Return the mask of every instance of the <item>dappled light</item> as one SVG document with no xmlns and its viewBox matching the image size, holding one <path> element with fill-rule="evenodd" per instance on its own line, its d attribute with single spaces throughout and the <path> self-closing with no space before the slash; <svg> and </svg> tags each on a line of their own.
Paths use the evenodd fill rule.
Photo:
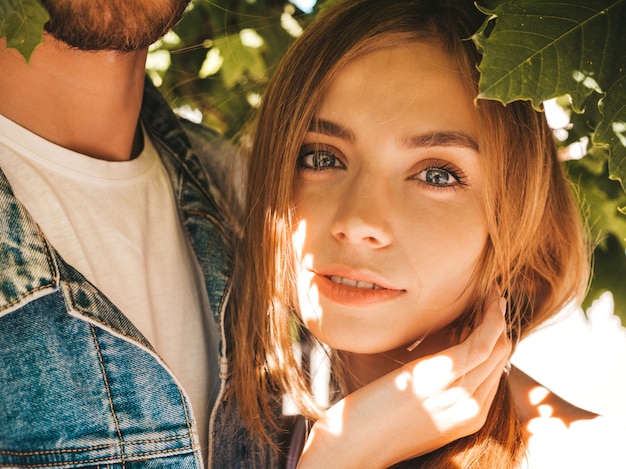
<svg viewBox="0 0 626 469">
<path fill-rule="evenodd" d="M 613 131 L 619 140 L 622 146 L 626 147 L 626 122 L 622 122 L 621 121 L 617 122 L 612 122 L 612 127 Z"/>
<path fill-rule="evenodd" d="M 431 394 L 441 387 L 442 383 L 450 382 L 454 377 L 452 360 L 448 357 L 442 356 L 437 356 L 421 362 L 416 366 L 413 372 L 405 372 L 395 380 L 399 389 L 404 390 L 409 389 L 417 395 L 423 397 Z M 429 376 L 428 380 L 423 379 L 424 376 Z"/>
<path fill-rule="evenodd" d="M 542 325 L 519 344 L 512 358 L 513 365 L 533 377 L 547 388 L 573 404 L 601 415 L 612 416 L 626 421 L 626 375 L 621 371 L 626 369 L 626 329 L 622 325 L 619 317 L 615 315 L 613 297 L 610 292 L 606 292 L 585 311 L 575 305 L 565 308 L 553 319 Z M 540 400 L 535 396 L 535 405 Z"/>
<path fill-rule="evenodd" d="M 310 321 L 309 324 L 314 321 L 320 324 L 319 329 L 321 328 L 323 313 L 319 299 L 319 292 L 317 286 L 313 283 L 314 273 L 312 269 L 314 259 L 311 253 L 303 254 L 303 249 L 306 238 L 307 230 L 307 224 L 306 220 L 300 220 L 292 235 L 292 241 L 296 255 L 297 263 L 297 280 L 298 296 L 300 300 L 300 313 L 306 316 L 305 322 Z M 325 338 L 319 337 L 323 340 Z"/>
<path fill-rule="evenodd" d="M 587 88 L 602 94 L 602 89 L 594 78 L 590 75 L 584 73 L 580 71 L 575 71 L 572 76 L 576 82 L 581 83 Z"/>
<path fill-rule="evenodd" d="M 550 390 L 535 382 L 530 378 L 516 370 L 514 380 L 517 386 L 521 381 L 526 388 L 524 395 L 527 414 L 521 419 L 530 457 L 523 468 L 567 468 L 616 467 L 616 447 L 624 442 L 618 442 L 620 425 L 617 420 L 613 422 L 605 417 L 599 417 L 594 414 L 574 407 L 554 394 Z M 586 448 L 594 448 L 594 451 L 587 451 Z"/>
<path fill-rule="evenodd" d="M 626 294 L 622 278 L 626 263 L 626 127 L 622 19 L 626 0 L 564 10 L 570 4 L 501 0 L 434 2 L 430 0 L 297 0 L 226 2 L 167 0 L 177 7 L 137 9 L 122 0 L 110 0 L 108 9 L 83 8 L 91 15 L 54 14 L 54 0 L 0 2 L 0 52 L 0 194 L 6 204 L 0 243 L 15 261 L 0 269 L 9 282 L 0 331 L 0 416 L 0 467 L 101 464 L 275 467 L 291 459 L 288 469 L 373 467 L 563 469 L 612 468 L 625 461 L 626 374 Z M 585 297 L 611 303 L 611 309 L 577 305 Z M 18 6 L 37 4 L 23 26 Z"/>
</svg>

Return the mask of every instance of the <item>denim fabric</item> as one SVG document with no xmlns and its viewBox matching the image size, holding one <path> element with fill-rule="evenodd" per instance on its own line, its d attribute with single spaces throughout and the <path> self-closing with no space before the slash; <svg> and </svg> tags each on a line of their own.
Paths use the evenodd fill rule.
<svg viewBox="0 0 626 469">
<path fill-rule="evenodd" d="M 143 336 L 107 298 L 61 258 L 13 194 L 4 174 L 0 170 L 0 468 L 97 468 L 118 469 L 202 468 L 194 420 L 187 396 Z M 236 192 L 231 186 L 232 155 L 215 135 L 205 129 L 179 121 L 147 80 L 141 118 L 169 173 L 182 220 L 203 270 L 210 304 L 217 324 L 222 325 L 230 284 L 233 239 L 237 231 L 234 214 L 237 210 Z M 221 401 L 215 408 L 211 420 L 209 466 L 217 468 L 244 467 L 277 467 L 274 456 L 253 445 L 237 415 L 236 406 Z M 221 330 L 220 363 L 222 367 L 220 398 L 225 395 L 227 368 L 227 345 Z"/>
</svg>

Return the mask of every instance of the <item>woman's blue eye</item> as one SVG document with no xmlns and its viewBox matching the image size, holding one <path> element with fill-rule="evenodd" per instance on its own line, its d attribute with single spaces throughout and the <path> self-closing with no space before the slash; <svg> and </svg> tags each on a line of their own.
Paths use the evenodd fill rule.
<svg viewBox="0 0 626 469">
<path fill-rule="evenodd" d="M 307 148 L 308 145 L 302 149 L 298 158 L 298 166 L 303 169 L 323 170 L 328 169 L 342 169 L 346 167 L 336 155 L 332 152 L 326 149 L 320 148 Z"/>
<path fill-rule="evenodd" d="M 424 181 L 430 184 L 437 185 L 447 185 L 456 182 L 456 180 L 448 171 L 438 168 L 429 168 L 420 173 L 419 177 Z"/>
<path fill-rule="evenodd" d="M 420 171 L 415 177 L 417 179 L 431 186 L 445 188 L 460 185 L 465 185 L 465 179 L 462 173 L 456 171 L 446 165 L 436 166 L 426 168 Z"/>
</svg>

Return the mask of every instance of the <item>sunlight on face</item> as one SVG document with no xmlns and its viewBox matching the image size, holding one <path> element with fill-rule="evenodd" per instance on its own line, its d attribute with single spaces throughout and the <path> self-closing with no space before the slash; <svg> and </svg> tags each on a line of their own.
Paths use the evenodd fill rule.
<svg viewBox="0 0 626 469">
<path fill-rule="evenodd" d="M 307 311 L 307 324 L 316 324 L 321 328 L 323 312 L 319 300 L 319 291 L 313 281 L 314 275 L 312 268 L 314 261 L 312 253 L 303 253 L 303 247 L 305 243 L 307 227 L 307 220 L 300 220 L 292 236 L 292 241 L 296 251 L 296 254 L 302 268 L 299 270 L 298 281 L 298 296 L 301 310 Z M 324 338 L 319 337 L 321 341 Z"/>
<path fill-rule="evenodd" d="M 377 353 L 402 347 L 446 326 L 464 311 L 471 297 L 471 280 L 485 247 L 487 234 L 483 203 L 483 180 L 477 143 L 479 139 L 477 112 L 452 59 L 437 46 L 429 43 L 413 42 L 370 52 L 350 62 L 336 75 L 323 99 L 300 151 L 294 205 L 298 223 L 293 237 L 298 257 L 300 312 L 304 323 L 317 337 L 335 348 L 360 353 Z"/>
</svg>

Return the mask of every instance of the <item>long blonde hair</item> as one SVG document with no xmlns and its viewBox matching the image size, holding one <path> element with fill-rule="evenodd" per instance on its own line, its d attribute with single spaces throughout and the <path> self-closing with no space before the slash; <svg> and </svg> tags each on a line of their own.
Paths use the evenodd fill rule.
<svg viewBox="0 0 626 469">
<path fill-rule="evenodd" d="M 296 178 L 296 161 L 303 138 L 326 89 L 341 66 L 361 54 L 394 41 L 418 40 L 440 42 L 456 61 L 474 95 L 477 91 L 479 55 L 469 38 L 484 19 L 469 0 L 347 0 L 330 9 L 310 26 L 288 51 L 267 88 L 254 126 L 246 192 L 247 208 L 243 238 L 238 254 L 235 291 L 228 322 L 234 345 L 231 358 L 233 365 L 233 395 L 250 430 L 262 439 L 272 442 L 271 431 L 280 427 L 273 413 L 276 397 L 285 392 L 297 397 L 302 413 L 314 419 L 318 411 L 310 397 L 305 378 L 293 354 L 294 314 L 297 307 L 293 250 L 291 242 L 293 189 Z M 474 327 L 480 320 L 480 312 L 494 281 L 499 283 L 508 301 L 507 320 L 514 343 L 568 302 L 581 297 L 586 287 L 589 263 L 588 249 L 578 210 L 557 155 L 552 136 L 543 115 L 526 102 L 516 102 L 506 106 L 494 101 L 477 100 L 481 133 L 479 148 L 487 187 L 485 195 L 489 234 L 485 255 L 476 276 L 478 294 L 459 322 Z M 505 375 L 482 430 L 411 462 L 411 467 L 517 467 L 522 454 L 521 435 Z"/>
</svg>

